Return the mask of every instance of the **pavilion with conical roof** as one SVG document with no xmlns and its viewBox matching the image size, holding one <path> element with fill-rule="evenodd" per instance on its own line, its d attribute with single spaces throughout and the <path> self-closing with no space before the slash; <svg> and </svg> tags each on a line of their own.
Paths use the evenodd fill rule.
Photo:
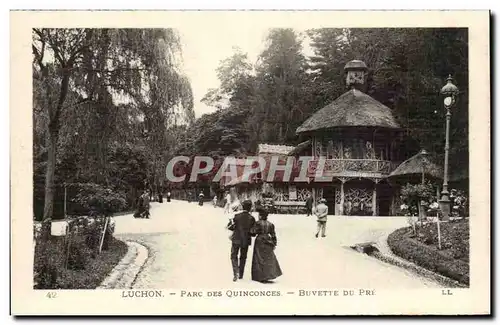
<svg viewBox="0 0 500 325">
<path fill-rule="evenodd" d="M 313 186 L 313 196 L 317 201 L 320 197 L 326 199 L 331 214 L 344 215 L 394 215 L 396 202 L 394 190 L 387 181 L 387 177 L 402 161 L 399 149 L 403 131 L 394 117 L 390 108 L 374 99 L 366 93 L 366 80 L 368 68 L 363 61 L 354 60 L 347 63 L 344 70 L 345 72 L 347 91 L 332 102 L 319 110 L 305 121 L 295 132 L 305 140 L 301 145 L 305 147 L 308 143 L 313 159 L 309 162 L 308 175 Z M 314 181 L 317 169 L 323 167 L 323 176 L 332 178 L 332 182 L 320 182 Z M 320 158 L 327 159 L 322 167 Z M 300 155 L 300 150 L 296 150 L 293 155 Z"/>
<path fill-rule="evenodd" d="M 408 160 L 403 149 L 403 130 L 395 118 L 391 109 L 367 94 L 367 66 L 363 61 L 354 60 L 347 63 L 344 69 L 347 91 L 332 102 L 317 111 L 300 125 L 295 132 L 303 141 L 295 147 L 263 145 L 259 146 L 259 155 L 267 156 L 272 155 L 302 157 L 309 159 L 295 159 L 297 170 L 303 171 L 305 162 L 307 168 L 306 181 L 284 180 L 279 177 L 270 182 L 265 176 L 268 170 L 246 182 L 241 177 L 226 185 L 236 188 L 242 197 L 259 197 L 259 193 L 272 193 L 275 206 L 282 207 L 282 212 L 293 207 L 304 207 L 306 199 L 310 193 L 316 202 L 321 198 L 326 199 L 330 214 L 360 216 L 382 216 L 397 215 L 400 206 L 399 195 L 401 184 L 393 180 L 406 179 L 419 171 L 418 166 L 421 157 L 417 155 Z M 430 163 L 425 168 L 425 173 L 435 177 L 439 177 L 438 167 Z M 322 180 L 317 178 L 320 169 Z"/>
</svg>

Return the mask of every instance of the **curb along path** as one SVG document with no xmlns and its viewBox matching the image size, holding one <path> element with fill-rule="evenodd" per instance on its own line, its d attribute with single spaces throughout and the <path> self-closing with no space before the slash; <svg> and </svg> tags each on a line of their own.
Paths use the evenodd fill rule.
<svg viewBox="0 0 500 325">
<path fill-rule="evenodd" d="M 431 280 L 439 284 L 444 287 L 457 288 L 467 288 L 467 286 L 452 279 L 432 271 L 426 269 L 394 254 L 391 250 L 387 242 L 387 238 L 391 232 L 389 232 L 384 234 L 375 242 L 362 243 L 354 245 L 352 248 L 361 253 L 363 253 L 379 260 L 407 270 Z"/>
<path fill-rule="evenodd" d="M 469 287 L 455 280 L 432 271 L 424 268 L 412 262 L 402 258 L 394 254 L 390 248 L 388 242 L 388 237 L 391 232 L 387 232 L 382 238 L 379 239 L 375 246 L 380 250 L 374 252 L 373 256 L 378 259 L 383 261 L 406 269 L 414 272 L 420 275 L 431 279 L 446 287 L 457 288 L 466 288 Z"/>
<path fill-rule="evenodd" d="M 101 284 L 95 289 L 130 289 L 135 279 L 148 258 L 148 250 L 145 246 L 133 241 L 126 241 L 128 248 L 127 253 Z"/>
</svg>

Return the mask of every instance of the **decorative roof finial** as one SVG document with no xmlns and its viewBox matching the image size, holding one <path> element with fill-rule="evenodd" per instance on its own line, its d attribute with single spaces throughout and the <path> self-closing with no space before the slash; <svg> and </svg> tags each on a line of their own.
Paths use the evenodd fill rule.
<svg viewBox="0 0 500 325">
<path fill-rule="evenodd" d="M 354 88 L 360 90 L 364 90 L 366 81 L 366 73 L 368 69 L 366 65 L 363 61 L 357 60 L 352 60 L 346 64 L 344 69 L 346 73 L 346 86 L 351 89 Z"/>
</svg>

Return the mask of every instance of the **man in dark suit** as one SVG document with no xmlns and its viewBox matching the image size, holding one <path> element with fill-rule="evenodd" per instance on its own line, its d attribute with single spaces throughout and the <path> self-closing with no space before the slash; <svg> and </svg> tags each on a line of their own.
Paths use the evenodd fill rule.
<svg viewBox="0 0 500 325">
<path fill-rule="evenodd" d="M 249 200 L 245 200 L 242 204 L 243 212 L 236 214 L 232 221 L 228 226 L 228 229 L 233 231 L 231 238 L 232 243 L 231 250 L 231 259 L 233 271 L 233 281 L 237 281 L 238 277 L 242 280 L 249 246 L 251 246 L 251 238 L 252 236 L 250 231 L 256 222 L 254 217 L 250 213 L 252 206 L 252 202 Z M 239 262 L 238 261 L 238 252 L 240 253 Z"/>
</svg>

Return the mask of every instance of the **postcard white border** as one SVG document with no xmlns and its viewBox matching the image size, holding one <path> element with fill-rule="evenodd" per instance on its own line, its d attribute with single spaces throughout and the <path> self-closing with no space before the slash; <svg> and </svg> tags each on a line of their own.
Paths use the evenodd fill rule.
<svg viewBox="0 0 500 325">
<path fill-rule="evenodd" d="M 489 314 L 490 308 L 490 80 L 489 11 L 262 11 L 77 11 L 59 11 L 53 12 L 17 11 L 10 14 L 11 39 L 10 62 L 11 183 L 12 313 L 16 315 L 209 315 L 331 315 L 418 314 Z M 453 289 L 453 296 L 441 296 L 441 289 L 407 290 L 389 289 L 377 292 L 375 297 L 354 297 L 335 300 L 323 297 L 311 298 L 288 296 L 261 298 L 198 298 L 190 300 L 176 296 L 159 299 L 135 300 L 121 298 L 118 290 L 75 290 L 59 291 L 57 299 L 46 299 L 45 291 L 32 290 L 32 188 L 32 123 L 31 28 L 36 27 L 105 27 L 112 28 L 135 27 L 178 27 L 201 28 L 207 24 L 235 25 L 252 27 L 256 23 L 270 27 L 315 28 L 332 27 L 465 27 L 469 29 L 469 97 L 470 183 L 471 233 L 470 238 L 471 285 L 469 289 Z"/>
</svg>

